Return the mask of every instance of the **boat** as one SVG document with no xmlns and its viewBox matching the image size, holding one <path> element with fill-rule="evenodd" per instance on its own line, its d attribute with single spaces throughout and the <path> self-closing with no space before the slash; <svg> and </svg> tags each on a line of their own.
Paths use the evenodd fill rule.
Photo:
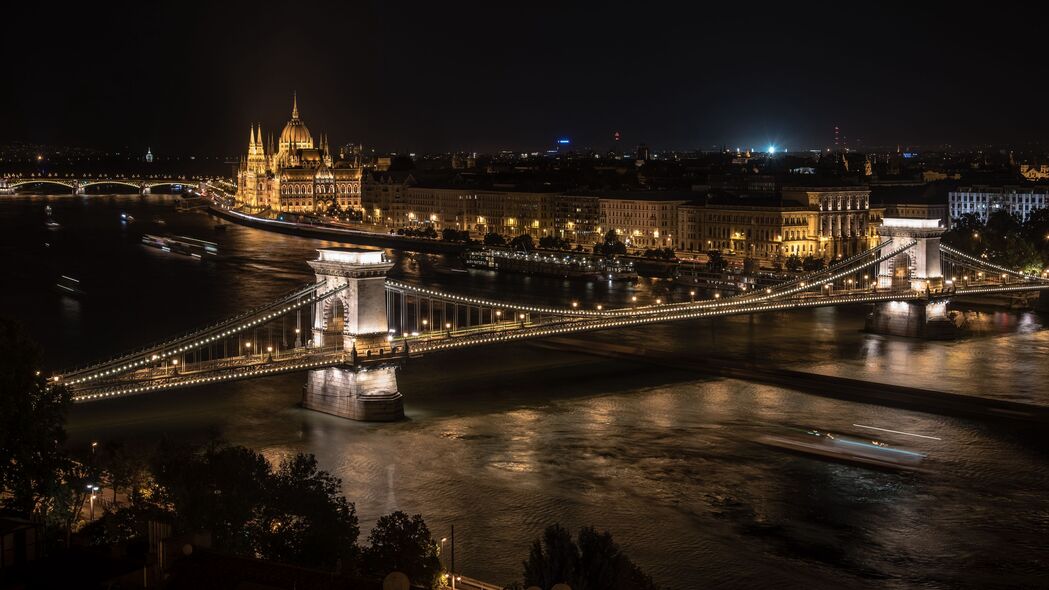
<svg viewBox="0 0 1049 590">
<path fill-rule="evenodd" d="M 189 256 L 199 259 L 210 256 L 217 256 L 219 247 L 216 243 L 183 236 L 175 236 L 169 237 L 150 234 L 144 234 L 141 239 L 144 245 L 167 252 Z"/>
<path fill-rule="evenodd" d="M 121 212 L 120 217 L 121 222 L 124 223 L 130 223 L 135 221 L 134 217 L 131 215 L 125 212 Z"/>
<path fill-rule="evenodd" d="M 45 212 L 46 218 L 45 225 L 50 229 L 56 229 L 60 227 L 60 224 L 52 218 L 52 207 L 49 205 L 45 205 Z"/>
<path fill-rule="evenodd" d="M 819 430 L 810 430 L 792 435 L 764 435 L 757 440 L 762 444 L 821 459 L 857 465 L 877 469 L 896 471 L 927 472 L 921 465 L 926 456 L 921 453 L 892 447 L 881 441 L 848 436 Z"/>
<path fill-rule="evenodd" d="M 163 226 L 166 225 L 166 221 L 163 219 L 158 217 L 153 219 L 154 223 L 158 224 Z"/>
<path fill-rule="evenodd" d="M 56 287 L 62 292 L 75 295 L 84 295 L 85 293 L 81 286 L 80 280 L 65 275 L 61 275 L 56 283 Z"/>
</svg>

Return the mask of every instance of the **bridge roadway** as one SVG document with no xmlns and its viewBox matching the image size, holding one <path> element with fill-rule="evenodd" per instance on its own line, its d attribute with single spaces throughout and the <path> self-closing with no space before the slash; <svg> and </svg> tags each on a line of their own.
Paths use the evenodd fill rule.
<svg viewBox="0 0 1049 590">
<path fill-rule="evenodd" d="M 661 308 L 647 308 L 644 314 L 629 316 L 600 316 L 553 317 L 542 322 L 514 319 L 457 330 L 437 330 L 416 335 L 407 335 L 384 340 L 360 341 L 360 349 L 348 353 L 340 345 L 322 348 L 302 347 L 271 353 L 242 355 L 178 367 L 168 366 L 160 368 L 141 365 L 118 376 L 76 384 L 73 399 L 78 403 L 149 392 L 339 366 L 353 366 L 362 370 L 384 365 L 401 363 L 410 358 L 432 353 L 495 344 L 569 335 L 584 332 L 638 326 L 654 323 L 844 305 L 865 304 L 892 301 L 927 301 L 930 294 L 910 291 L 881 292 L 864 290 L 776 301 L 702 302 L 687 304 L 669 304 Z M 952 294 L 997 293 L 1036 288 L 1049 289 L 1049 284 L 1016 286 L 1002 285 L 975 286 L 956 290 Z"/>
</svg>

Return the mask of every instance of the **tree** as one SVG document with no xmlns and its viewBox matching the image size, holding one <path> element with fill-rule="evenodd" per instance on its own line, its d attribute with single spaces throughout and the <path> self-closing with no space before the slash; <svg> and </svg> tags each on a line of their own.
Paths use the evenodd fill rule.
<svg viewBox="0 0 1049 590">
<path fill-rule="evenodd" d="M 802 261 L 802 268 L 807 272 L 812 272 L 821 270 L 825 267 L 826 261 L 821 257 L 815 257 L 811 255 L 807 255 Z"/>
<path fill-rule="evenodd" d="M 262 455 L 244 447 L 226 446 L 213 442 L 201 451 L 195 447 L 160 444 L 151 468 L 161 491 L 160 501 L 169 505 L 176 516 L 176 529 L 183 531 L 211 529 L 216 547 L 238 554 L 251 554 L 252 546 L 251 537 L 259 507 L 267 501 L 270 491 L 270 465 Z"/>
<path fill-rule="evenodd" d="M 608 532 L 598 533 L 594 527 L 583 527 L 578 534 L 578 543 L 580 558 L 575 587 L 590 590 L 654 590 L 655 586 L 651 579 L 624 554 Z"/>
<path fill-rule="evenodd" d="M 572 246 L 565 240 L 557 236 L 544 236 L 539 239 L 539 245 L 541 248 L 558 250 L 568 250 Z"/>
<path fill-rule="evenodd" d="M 593 253 L 606 256 L 623 255 L 627 254 L 626 246 L 620 241 L 617 233 L 613 230 L 609 230 L 605 235 L 602 243 L 595 245 Z"/>
<path fill-rule="evenodd" d="M 366 571 L 375 576 L 382 577 L 394 571 L 399 571 L 407 575 L 413 584 L 435 587 L 438 583 L 441 566 L 438 555 L 438 546 L 421 516 L 417 514 L 410 517 L 405 512 L 397 511 L 379 518 L 369 536 L 369 546 L 364 553 L 364 562 Z"/>
<path fill-rule="evenodd" d="M 727 267 L 727 262 L 719 250 L 711 250 L 707 252 L 708 259 L 707 264 L 708 270 L 712 272 L 723 272 Z"/>
<path fill-rule="evenodd" d="M 502 246 L 506 244 L 506 240 L 502 235 L 495 233 L 490 232 L 485 234 L 484 239 L 484 246 Z"/>
<path fill-rule="evenodd" d="M 579 549 L 573 541 L 569 532 L 557 523 L 546 528 L 541 539 L 536 539 L 532 544 L 528 558 L 523 564 L 524 586 L 536 586 L 546 589 L 560 583 L 574 584 L 577 579 L 577 575 L 580 565 Z"/>
<path fill-rule="evenodd" d="M 590 590 L 656 590 L 656 586 L 649 577 L 624 554 L 608 532 L 599 532 L 593 527 L 582 527 L 577 536 L 577 543 L 573 541 L 568 531 L 556 523 L 545 530 L 542 538 L 534 540 L 528 558 L 524 563 L 524 586 L 537 586 L 541 588 L 549 588 L 558 583 L 566 583 L 572 588 Z"/>
<path fill-rule="evenodd" d="M 530 251 L 534 250 L 535 248 L 532 236 L 529 234 L 522 234 L 510 240 L 509 246 L 515 250 Z"/>
<path fill-rule="evenodd" d="M 105 441 L 97 450 L 93 457 L 98 468 L 108 476 L 108 480 L 113 493 L 112 504 L 117 505 L 117 492 L 122 489 L 127 490 L 143 479 L 146 468 L 145 457 L 137 452 L 134 447 L 129 447 L 121 441 Z"/>
<path fill-rule="evenodd" d="M 39 370 L 39 351 L 15 322 L 5 319 L 0 321 L 0 432 L 0 501 L 5 507 L 27 516 L 46 511 L 49 498 L 60 491 L 63 486 L 63 475 L 68 467 L 63 447 L 66 437 L 64 426 L 65 418 L 71 399 L 68 390 L 60 384 L 49 383 Z"/>
<path fill-rule="evenodd" d="M 298 454 L 286 460 L 275 470 L 261 454 L 245 447 L 226 446 L 214 441 L 202 448 L 164 443 L 159 446 L 152 462 L 156 485 L 152 500 L 135 503 L 134 509 L 170 513 L 177 531 L 211 530 L 216 548 L 235 554 L 253 556 L 311 567 L 333 568 L 340 562 L 355 560 L 359 527 L 354 506 L 340 494 L 341 480 L 319 469 L 312 455 Z"/>
<path fill-rule="evenodd" d="M 349 565 L 355 558 L 359 527 L 354 505 L 341 496 L 341 482 L 338 478 L 318 469 L 315 456 L 300 453 L 282 462 L 272 476 L 270 486 L 270 496 L 261 508 L 253 536 L 253 547 L 256 553 L 267 559 L 315 567 L 332 568 L 341 560 Z"/>
<path fill-rule="evenodd" d="M 786 260 L 785 265 L 786 269 L 791 272 L 797 272 L 801 270 L 803 266 L 803 262 L 801 258 L 796 254 L 791 254 Z"/>
</svg>

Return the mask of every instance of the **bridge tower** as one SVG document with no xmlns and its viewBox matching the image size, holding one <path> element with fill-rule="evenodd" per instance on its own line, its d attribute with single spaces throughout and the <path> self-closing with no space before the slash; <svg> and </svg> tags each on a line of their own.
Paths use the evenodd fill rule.
<svg viewBox="0 0 1049 590">
<path fill-rule="evenodd" d="M 384 251 L 359 248 L 327 248 L 318 250 L 319 258 L 308 262 L 315 271 L 317 282 L 325 282 L 325 290 L 345 286 L 343 290 L 327 298 L 316 306 L 313 323 L 313 344 L 318 347 L 336 344 L 341 336 L 343 348 L 348 352 L 352 350 L 356 341 L 360 338 L 362 347 L 373 341 L 380 345 L 387 332 L 385 275 L 394 266 L 386 257 Z"/>
<path fill-rule="evenodd" d="M 892 240 L 888 248 L 891 251 L 902 248 L 912 242 L 917 242 L 913 247 L 881 263 L 878 274 L 878 289 L 909 289 L 914 291 L 937 290 L 942 289 L 943 281 L 939 246 L 941 237 L 945 230 L 940 224 L 940 219 L 918 219 L 886 218 L 878 231 L 881 242 Z"/>
<path fill-rule="evenodd" d="M 74 179 L 72 182 L 73 195 L 85 195 L 85 189 L 80 185 L 80 180 Z"/>
<path fill-rule="evenodd" d="M 316 305 L 313 322 L 313 347 L 339 345 L 355 359 L 351 365 L 310 371 L 303 394 L 303 407 L 351 419 L 367 421 L 389 421 L 403 418 L 403 401 L 397 387 L 395 362 L 365 369 L 357 366 L 358 353 L 368 356 L 373 348 L 378 351 L 385 343 L 388 330 L 385 277 L 394 264 L 386 258 L 384 251 L 358 248 L 320 248 L 318 260 L 309 261 L 318 282 L 325 281 L 324 290 L 344 286 L 345 288 Z"/>
<path fill-rule="evenodd" d="M 151 188 L 143 182 L 139 184 L 140 196 L 145 196 L 151 194 Z"/>
<path fill-rule="evenodd" d="M 939 245 L 941 237 L 945 230 L 937 219 L 886 218 L 878 231 L 881 242 L 892 241 L 887 247 L 889 251 L 895 251 L 914 243 L 912 247 L 880 263 L 877 277 L 879 290 L 917 292 L 927 296 L 918 301 L 889 301 L 875 304 L 872 314 L 867 318 L 866 327 L 868 331 L 882 334 L 929 339 L 949 339 L 957 335 L 957 326 L 947 314 L 948 297 L 945 293 Z"/>
</svg>

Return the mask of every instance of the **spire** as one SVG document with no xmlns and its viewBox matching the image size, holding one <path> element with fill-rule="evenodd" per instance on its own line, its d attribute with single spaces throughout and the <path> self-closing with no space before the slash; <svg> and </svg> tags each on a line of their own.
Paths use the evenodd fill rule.
<svg viewBox="0 0 1049 590">
<path fill-rule="evenodd" d="M 261 123 L 259 123 L 257 130 L 257 138 L 256 143 L 257 147 L 257 151 L 261 153 L 265 153 L 264 150 L 263 139 L 261 131 Z"/>
<path fill-rule="evenodd" d="M 295 120 L 299 119 L 299 113 L 297 105 L 297 92 L 293 92 L 293 104 L 292 119 Z"/>
</svg>

